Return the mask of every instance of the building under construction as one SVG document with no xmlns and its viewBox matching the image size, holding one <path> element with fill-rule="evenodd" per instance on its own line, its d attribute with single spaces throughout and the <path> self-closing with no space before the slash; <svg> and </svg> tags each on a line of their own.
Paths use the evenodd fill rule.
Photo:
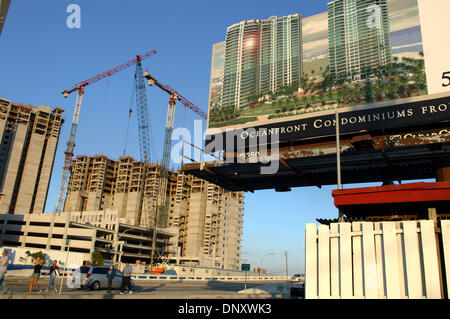
<svg viewBox="0 0 450 319">
<path fill-rule="evenodd" d="M 9 7 L 10 6 L 11 0 L 0 0 L 0 36 L 5 22 Z"/>
<path fill-rule="evenodd" d="M 40 105 L 36 107 L 28 105 L 14 103 L 5 99 L 0 99 L 0 189 L 3 195 L 0 205 L 0 214 L 19 214 L 42 213 L 44 209 L 60 131 L 63 121 L 62 117 L 63 109 L 57 107 L 52 111 L 51 107 Z"/>
<path fill-rule="evenodd" d="M 168 175 L 167 188 L 167 214 L 159 219 L 158 227 L 173 229 L 178 235 L 171 240 L 177 252 L 170 262 L 179 264 L 206 265 L 227 269 L 239 269 L 243 214 L 243 192 L 232 192 L 211 183 L 183 173 L 171 171 Z M 98 211 L 110 208 L 118 211 L 122 223 L 145 226 L 154 226 L 158 195 L 161 166 L 157 163 L 145 167 L 143 163 L 127 156 L 121 157 L 117 162 L 104 156 L 78 156 L 73 164 L 64 211 Z"/>
</svg>

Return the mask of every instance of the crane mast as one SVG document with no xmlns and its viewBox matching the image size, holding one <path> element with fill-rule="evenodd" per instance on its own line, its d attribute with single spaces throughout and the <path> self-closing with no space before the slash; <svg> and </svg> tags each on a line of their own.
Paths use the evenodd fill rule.
<svg viewBox="0 0 450 319">
<path fill-rule="evenodd" d="M 157 204 L 155 212 L 155 219 L 154 223 L 155 227 L 153 233 L 151 256 L 150 264 L 153 265 L 154 259 L 156 235 L 156 227 L 164 227 L 166 223 L 168 215 L 167 185 L 168 183 L 168 173 L 170 161 L 171 145 L 171 140 L 174 124 L 176 100 L 179 100 L 187 107 L 205 119 L 207 118 L 207 115 L 201 110 L 186 99 L 170 86 L 162 84 L 158 81 L 147 71 L 142 75 L 148 80 L 148 84 L 151 86 L 155 85 L 164 91 L 170 94 L 166 121 L 163 156 L 161 166 Z"/>
<path fill-rule="evenodd" d="M 148 118 L 148 108 L 146 90 L 141 60 L 138 55 L 137 60 L 135 78 L 136 96 L 136 100 L 138 115 L 138 125 L 139 139 L 141 162 L 142 160 L 144 166 L 143 171 L 142 197 L 143 195 L 142 205 L 138 219 L 147 228 L 151 228 L 152 224 L 151 213 L 153 204 L 150 192 L 151 192 L 151 186 L 147 175 L 148 175 L 149 164 L 151 160 L 150 155 L 149 121 Z"/>
<path fill-rule="evenodd" d="M 56 210 L 58 213 L 62 211 L 63 207 L 65 191 L 67 188 L 69 177 L 69 173 L 71 168 L 72 162 L 73 153 L 75 145 L 75 140 L 78 123 L 79 116 L 81 108 L 82 100 L 84 92 L 84 86 L 81 86 L 78 91 L 73 117 L 69 139 L 65 153 L 65 157 L 63 171 L 62 180 L 60 185 L 60 189 L 58 195 Z"/>
<path fill-rule="evenodd" d="M 138 122 L 139 140 L 141 161 L 145 163 L 150 162 L 150 147 L 149 140 L 150 142 L 149 133 L 148 109 L 145 82 L 143 76 L 141 57 L 137 55 L 136 71 L 135 75 L 136 95 L 136 102 L 138 114 Z"/>
</svg>

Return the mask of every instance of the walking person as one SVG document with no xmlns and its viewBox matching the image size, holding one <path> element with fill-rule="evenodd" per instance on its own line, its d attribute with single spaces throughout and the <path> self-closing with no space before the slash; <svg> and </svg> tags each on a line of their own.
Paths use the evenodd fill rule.
<svg viewBox="0 0 450 319">
<path fill-rule="evenodd" d="M 1 284 L 3 289 L 3 293 L 5 294 L 8 292 L 8 288 L 6 284 L 5 277 L 7 270 L 9 259 L 7 255 L 7 251 L 5 249 L 2 253 L 2 257 L 0 260 L 0 284 Z"/>
<path fill-rule="evenodd" d="M 111 265 L 108 270 L 107 274 L 108 284 L 108 293 L 111 293 L 112 285 L 112 283 L 114 279 L 116 274 L 116 270 L 114 266 L 115 265 Z"/>
<path fill-rule="evenodd" d="M 129 290 L 129 294 L 132 294 L 131 280 L 132 268 L 129 264 L 128 262 L 127 262 L 125 267 L 122 272 L 123 272 L 122 280 L 121 285 L 121 290 L 120 294 L 123 294 L 126 285 Z"/>
<path fill-rule="evenodd" d="M 47 293 L 49 289 L 53 289 L 54 293 L 58 292 L 57 291 L 55 287 L 55 276 L 58 275 L 59 275 L 59 271 L 60 269 L 57 265 L 57 260 L 54 260 L 52 265 L 50 268 L 48 273 L 46 273 L 50 276 L 50 280 L 47 289 L 44 291 Z"/>
<path fill-rule="evenodd" d="M 35 286 L 39 289 L 39 293 L 42 293 L 43 290 L 41 288 L 38 284 L 38 280 L 40 276 L 41 272 L 42 262 L 40 258 L 41 257 L 36 257 L 34 264 L 34 269 L 32 274 L 30 278 L 29 293 L 31 294 L 33 286 Z"/>
</svg>

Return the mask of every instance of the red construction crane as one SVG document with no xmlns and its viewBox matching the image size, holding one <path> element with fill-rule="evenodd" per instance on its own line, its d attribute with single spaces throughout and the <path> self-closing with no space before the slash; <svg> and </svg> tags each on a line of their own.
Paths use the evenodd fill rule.
<svg viewBox="0 0 450 319">
<path fill-rule="evenodd" d="M 207 119 L 207 114 L 186 99 L 174 89 L 168 85 L 165 85 L 156 80 L 147 70 L 143 75 L 148 80 L 148 84 L 151 86 L 155 85 L 170 95 L 168 106 L 164 143 L 163 158 L 161 163 L 160 182 L 158 194 L 158 200 L 155 215 L 154 227 L 164 227 L 167 219 L 168 206 L 167 195 L 167 191 L 168 173 L 170 161 L 171 145 L 171 139 L 174 123 L 175 109 L 176 101 L 178 100 L 193 111 L 205 119 Z M 153 234 L 151 257 L 150 264 L 153 265 L 155 247 L 154 247 L 156 231 Z"/>
<path fill-rule="evenodd" d="M 72 160 L 75 144 L 75 139 L 79 116 L 85 87 L 101 80 L 114 74 L 151 56 L 157 53 L 157 50 L 152 50 L 144 54 L 136 57 L 136 58 L 100 74 L 89 79 L 78 83 L 72 88 L 62 92 L 62 93 L 66 99 L 69 95 L 69 94 L 75 91 L 78 92 L 74 111 L 71 130 L 69 139 L 65 153 L 65 158 L 63 170 L 63 174 L 57 202 L 56 212 L 62 212 L 65 193 L 69 177 L 69 172 L 72 164 Z"/>
</svg>

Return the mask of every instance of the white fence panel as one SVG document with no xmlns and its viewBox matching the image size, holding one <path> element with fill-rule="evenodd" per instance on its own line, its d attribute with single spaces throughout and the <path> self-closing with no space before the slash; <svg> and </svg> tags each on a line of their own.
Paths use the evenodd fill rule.
<svg viewBox="0 0 450 319">
<path fill-rule="evenodd" d="M 305 247 L 306 245 L 305 253 L 306 257 L 305 258 L 306 267 L 305 280 L 305 298 L 310 299 L 314 299 L 318 298 L 318 283 L 317 264 L 318 260 L 317 255 L 317 232 L 315 224 L 306 224 L 305 241 Z"/>
<path fill-rule="evenodd" d="M 375 222 L 334 223 L 329 226 L 321 225 L 317 228 L 316 224 L 307 224 L 305 238 L 306 247 L 305 252 L 306 256 L 305 297 L 309 299 L 342 298 L 342 299 L 359 298 L 377 299 L 375 298 L 401 299 L 442 298 L 438 250 L 433 220 L 422 220 L 420 221 L 390 222 Z M 443 250 L 446 273 L 450 275 L 450 221 L 442 221 Z M 448 279 L 447 286 L 450 290 L 450 284 Z"/>
<path fill-rule="evenodd" d="M 331 296 L 334 298 L 338 298 L 340 294 L 340 287 L 339 258 L 339 240 L 338 236 L 339 232 L 338 223 L 330 224 L 331 233 L 330 244 L 331 252 L 330 256 L 331 258 L 330 262 L 331 272 Z"/>
<path fill-rule="evenodd" d="M 439 274 L 439 267 L 438 263 L 436 241 L 434 228 L 434 221 L 430 220 L 425 221 L 420 221 L 421 234 L 424 268 L 425 280 L 426 294 L 427 298 L 433 298 L 431 299 L 441 298 L 441 290 Z"/>
<path fill-rule="evenodd" d="M 382 222 L 383 238 L 384 266 L 385 271 L 386 283 L 386 295 L 388 299 L 401 299 L 400 290 L 399 267 L 398 262 L 397 244 L 396 235 L 396 230 L 395 223 L 391 222 Z"/>
<path fill-rule="evenodd" d="M 425 294 L 424 293 L 422 285 L 422 274 L 420 253 L 419 236 L 418 232 L 417 223 L 412 221 L 408 221 L 403 223 L 404 241 L 404 247 L 406 264 L 407 284 L 408 289 L 407 293 L 410 298 L 415 299 L 423 298 Z"/>
<path fill-rule="evenodd" d="M 443 246 L 443 250 L 445 267 L 445 271 L 447 275 L 446 277 L 447 295 L 450 295 L 450 220 L 442 220 L 441 223 L 441 229 Z"/>
<path fill-rule="evenodd" d="M 353 293 L 352 266 L 352 256 L 351 227 L 351 223 L 339 223 L 340 245 L 340 275 L 340 296 L 343 298 L 351 298 Z"/>
<path fill-rule="evenodd" d="M 382 233 L 381 227 L 381 223 L 374 223 L 374 228 L 375 246 L 376 260 L 377 282 L 378 294 L 379 298 L 386 298 L 385 283 L 384 260 L 383 254 Z"/>
<path fill-rule="evenodd" d="M 361 244 L 362 236 L 352 236 L 353 258 L 353 293 L 354 297 L 359 298 L 363 298 L 363 288 L 362 255 L 362 249 Z M 352 222 L 352 229 L 353 233 L 357 233 L 361 231 L 361 222 Z"/>
<path fill-rule="evenodd" d="M 323 299 L 330 298 L 330 247 L 330 231 L 328 227 L 324 225 L 320 225 L 318 233 L 319 234 L 318 241 L 318 251 L 319 255 L 318 264 L 318 284 L 319 298 Z"/>
<path fill-rule="evenodd" d="M 373 223 L 364 222 L 362 225 L 362 241 L 364 273 L 364 291 L 366 298 L 374 299 L 378 297 L 378 273 L 375 250 L 375 246 L 374 227 Z"/>
</svg>

